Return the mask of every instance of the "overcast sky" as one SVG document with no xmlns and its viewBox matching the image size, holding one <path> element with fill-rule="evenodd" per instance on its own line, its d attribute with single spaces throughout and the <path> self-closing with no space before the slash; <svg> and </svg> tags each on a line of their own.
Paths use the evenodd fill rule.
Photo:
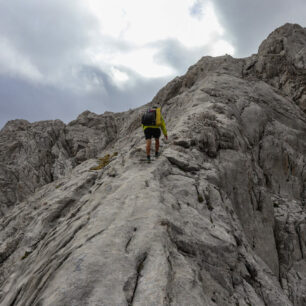
<svg viewBox="0 0 306 306">
<path fill-rule="evenodd" d="M 184 74 L 188 68 L 203 56 L 230 54 L 235 57 L 245 57 L 257 52 L 258 46 L 266 36 L 276 28 L 287 22 L 296 23 L 306 27 L 306 0 L 131 0 L 0 0 L 0 128 L 9 120 L 20 118 L 32 121 L 51 119 L 60 119 L 68 123 L 86 109 L 100 114 L 106 111 L 123 111 L 149 102 L 163 85 L 176 76 Z"/>
</svg>

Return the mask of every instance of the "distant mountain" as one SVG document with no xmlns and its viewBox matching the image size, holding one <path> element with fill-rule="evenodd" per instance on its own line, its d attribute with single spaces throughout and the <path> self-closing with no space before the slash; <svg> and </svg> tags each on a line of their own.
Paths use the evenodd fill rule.
<svg viewBox="0 0 306 306">
<path fill-rule="evenodd" d="M 260 46 L 258 53 L 247 58 L 235 59 L 230 56 L 204 57 L 189 69 L 185 75 L 176 78 L 162 88 L 149 104 L 127 112 L 96 114 L 87 111 L 67 125 L 58 120 L 30 123 L 24 120 L 9 121 L 0 132 L 0 305 L 52 305 L 57 306 L 118 305 L 270 305 L 306 305 L 306 29 L 296 24 L 286 24 L 271 33 Z M 161 156 L 148 165 L 145 161 L 145 142 L 140 122 L 141 115 L 149 106 L 159 104 L 169 132 L 169 141 L 161 141 Z"/>
</svg>

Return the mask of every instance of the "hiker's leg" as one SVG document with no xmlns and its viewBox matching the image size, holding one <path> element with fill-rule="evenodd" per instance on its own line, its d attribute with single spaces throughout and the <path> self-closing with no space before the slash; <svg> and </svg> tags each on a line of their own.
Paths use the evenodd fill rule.
<svg viewBox="0 0 306 306">
<path fill-rule="evenodd" d="M 155 152 L 158 153 L 159 151 L 159 138 L 155 138 Z"/>
<path fill-rule="evenodd" d="M 150 156 L 151 140 L 152 139 L 147 139 L 146 142 L 146 152 L 147 156 Z"/>
</svg>

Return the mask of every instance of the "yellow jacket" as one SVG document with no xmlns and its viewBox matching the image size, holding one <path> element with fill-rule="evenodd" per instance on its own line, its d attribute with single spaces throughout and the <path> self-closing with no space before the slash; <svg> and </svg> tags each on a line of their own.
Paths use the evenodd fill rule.
<svg viewBox="0 0 306 306">
<path fill-rule="evenodd" d="M 161 128 L 162 132 L 163 132 L 164 136 L 167 136 L 167 131 L 165 123 L 163 118 L 161 114 L 161 123 L 160 125 L 150 126 L 144 126 L 142 123 L 143 130 L 147 129 L 148 128 Z"/>
</svg>

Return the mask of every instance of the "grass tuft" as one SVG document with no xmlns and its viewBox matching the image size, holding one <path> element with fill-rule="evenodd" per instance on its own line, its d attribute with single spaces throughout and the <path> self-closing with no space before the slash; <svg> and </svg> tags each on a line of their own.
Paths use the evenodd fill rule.
<svg viewBox="0 0 306 306">
<path fill-rule="evenodd" d="M 100 170 L 107 166 L 110 162 L 112 158 L 118 155 L 118 152 L 114 152 L 112 155 L 108 154 L 101 158 L 99 158 L 99 164 L 95 167 L 90 168 L 90 170 Z"/>
<path fill-rule="evenodd" d="M 200 195 L 198 195 L 198 202 L 201 203 L 204 201 L 203 197 Z"/>
<path fill-rule="evenodd" d="M 24 255 L 21 257 L 21 260 L 23 260 L 27 258 L 32 252 L 30 251 L 25 251 Z"/>
</svg>

